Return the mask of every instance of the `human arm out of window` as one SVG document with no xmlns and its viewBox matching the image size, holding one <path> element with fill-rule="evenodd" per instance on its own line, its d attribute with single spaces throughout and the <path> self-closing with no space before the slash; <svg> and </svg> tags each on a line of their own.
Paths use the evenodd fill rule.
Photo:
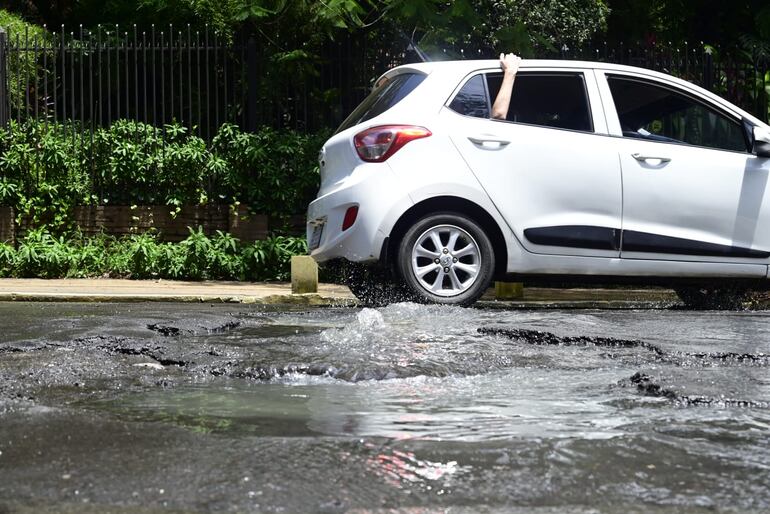
<svg viewBox="0 0 770 514">
<path fill-rule="evenodd" d="M 500 60 L 501 66 L 504 71 L 503 81 L 493 104 L 492 109 L 491 117 L 497 119 L 506 119 L 511 100 L 512 90 L 516 74 L 520 65 L 521 58 L 512 53 L 500 55 Z"/>
</svg>

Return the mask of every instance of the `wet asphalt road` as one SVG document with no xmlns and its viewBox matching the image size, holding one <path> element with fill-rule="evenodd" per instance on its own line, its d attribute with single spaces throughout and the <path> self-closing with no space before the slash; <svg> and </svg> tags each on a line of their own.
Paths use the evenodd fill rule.
<svg viewBox="0 0 770 514">
<path fill-rule="evenodd" d="M 691 312 L 679 310 L 484 310 L 398 304 L 379 309 L 299 309 L 234 305 L 140 304 L 22 304 L 0 303 L 0 512 L 374 512 L 406 509 L 412 512 L 759 512 L 770 510 L 770 312 Z"/>
</svg>

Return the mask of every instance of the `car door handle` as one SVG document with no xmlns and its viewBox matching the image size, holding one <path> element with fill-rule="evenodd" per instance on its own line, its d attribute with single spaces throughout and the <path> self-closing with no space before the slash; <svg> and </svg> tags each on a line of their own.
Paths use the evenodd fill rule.
<svg viewBox="0 0 770 514">
<path fill-rule="evenodd" d="M 509 144 L 511 142 L 508 140 L 502 139 L 496 136 L 490 135 L 481 135 L 477 136 L 467 136 L 470 141 L 475 144 L 480 145 L 484 145 L 489 146 L 489 144 L 495 144 L 501 147 Z"/>
<path fill-rule="evenodd" d="M 631 156 L 638 161 L 643 162 L 650 164 L 661 165 L 670 162 L 671 158 L 655 156 L 651 156 L 645 155 L 639 153 L 635 153 Z M 647 161 L 658 161 L 655 163 L 651 163 Z"/>
</svg>

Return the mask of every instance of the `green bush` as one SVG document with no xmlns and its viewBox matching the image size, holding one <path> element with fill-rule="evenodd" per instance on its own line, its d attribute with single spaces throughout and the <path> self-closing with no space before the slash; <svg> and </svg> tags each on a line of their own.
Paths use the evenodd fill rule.
<svg viewBox="0 0 770 514">
<path fill-rule="evenodd" d="M 309 135 L 291 131 L 279 131 L 266 127 L 253 134 L 242 132 L 235 126 L 226 124 L 222 126 L 212 142 L 212 155 L 207 167 L 218 170 L 220 195 L 233 196 L 232 192 L 239 191 L 238 197 L 256 212 L 276 215 L 303 213 L 318 190 L 319 178 L 317 159 L 318 152 L 329 135 L 327 131 Z"/>
<path fill-rule="evenodd" d="M 12 245 L 5 243 L 0 243 L 0 278 L 4 278 L 9 276 L 12 272 L 14 264 L 15 256 L 15 250 Z"/>
<path fill-rule="evenodd" d="M 66 243 L 63 237 L 55 238 L 44 227 L 30 231 L 20 243 L 16 252 L 14 263 L 15 273 L 21 277 L 53 278 L 67 275 L 73 261 L 74 247 Z"/>
<path fill-rule="evenodd" d="M 77 205 L 101 204 L 122 205 L 169 205 L 172 213 L 181 205 L 203 205 L 211 202 L 246 205 L 255 213 L 285 216 L 304 212 L 318 189 L 319 175 L 316 159 L 327 133 L 311 135 L 265 128 L 254 134 L 242 132 L 235 125 L 223 125 L 209 146 L 182 126 L 170 125 L 160 128 L 133 121 L 118 121 L 91 134 L 72 124 L 47 124 L 31 121 L 18 124 L 12 121 L 8 130 L 0 133 L 0 205 L 9 205 L 15 208 L 20 220 L 27 217 L 35 227 L 47 225 L 52 232 L 61 234 L 73 231 L 72 210 Z"/>
<path fill-rule="evenodd" d="M 19 108 L 25 105 L 27 86 L 26 80 L 35 81 L 34 76 L 39 76 L 44 72 L 40 64 L 43 52 L 39 51 L 36 56 L 31 52 L 10 52 L 7 61 L 8 71 L 7 82 L 9 102 L 12 107 Z M 49 32 L 42 27 L 26 21 L 21 17 L 6 10 L 0 8 L 0 27 L 4 28 L 7 32 L 10 43 L 14 46 L 26 47 L 24 38 L 28 38 L 28 46 L 33 47 L 37 42 L 38 48 L 51 44 L 51 37 Z M 51 59 L 51 54 L 48 50 L 48 58 Z M 39 100 L 44 101 L 41 97 Z"/>
<path fill-rule="evenodd" d="M 199 228 L 190 230 L 190 236 L 178 243 L 162 242 L 151 232 L 118 238 L 105 235 L 87 237 L 77 234 L 69 239 L 54 236 L 45 228 L 30 230 L 20 242 L 17 250 L 10 245 L 0 242 L 0 277 L 31 277 L 48 278 L 108 276 L 139 279 L 156 278 L 199 280 L 206 279 L 245 280 L 287 280 L 290 276 L 290 259 L 292 255 L 305 254 L 307 250 L 305 239 L 278 235 L 250 244 L 242 244 L 230 234 L 219 231 L 211 239 Z"/>
<path fill-rule="evenodd" d="M 307 239 L 284 236 L 272 236 L 265 240 L 256 241 L 243 249 L 243 266 L 247 277 L 259 277 L 272 275 L 277 280 L 287 280 L 290 276 L 290 256 L 307 254 Z"/>
<path fill-rule="evenodd" d="M 107 274 L 109 270 L 109 252 L 110 245 L 114 240 L 114 238 L 102 234 L 97 236 L 86 238 L 77 233 L 76 237 L 66 243 L 68 247 L 72 248 L 71 252 L 70 267 L 67 273 L 68 277 L 78 278 L 95 277 L 101 276 Z"/>
</svg>

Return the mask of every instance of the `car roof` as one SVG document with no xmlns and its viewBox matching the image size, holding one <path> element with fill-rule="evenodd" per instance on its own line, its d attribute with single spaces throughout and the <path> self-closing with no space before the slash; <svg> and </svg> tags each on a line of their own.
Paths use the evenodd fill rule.
<svg viewBox="0 0 770 514">
<path fill-rule="evenodd" d="M 598 69 L 631 72 L 641 72 L 651 75 L 670 79 L 672 75 L 638 67 L 604 62 L 554 59 L 521 59 L 520 69 L 545 67 L 552 68 L 579 69 Z M 479 69 L 490 68 L 499 68 L 500 64 L 498 59 L 487 59 L 483 60 L 457 60 L 424 62 L 401 65 L 389 71 L 405 68 L 411 68 L 427 74 L 438 69 L 451 69 L 459 73 L 464 71 L 469 72 Z"/>
<path fill-rule="evenodd" d="M 754 116 L 721 97 L 693 83 L 668 74 L 655 71 L 650 69 L 632 66 L 602 62 L 552 59 L 522 59 L 519 69 L 524 70 L 531 68 L 572 69 L 593 69 L 612 72 L 631 73 L 665 81 L 674 82 L 687 89 L 694 90 L 730 111 L 741 117 L 746 117 L 756 124 L 770 128 L 764 123 Z M 496 59 L 486 59 L 484 60 L 461 60 L 433 61 L 401 65 L 386 72 L 383 76 L 387 76 L 413 70 L 428 74 L 435 72 L 449 73 L 463 76 L 478 70 L 491 69 L 500 69 L 500 62 Z"/>
</svg>

